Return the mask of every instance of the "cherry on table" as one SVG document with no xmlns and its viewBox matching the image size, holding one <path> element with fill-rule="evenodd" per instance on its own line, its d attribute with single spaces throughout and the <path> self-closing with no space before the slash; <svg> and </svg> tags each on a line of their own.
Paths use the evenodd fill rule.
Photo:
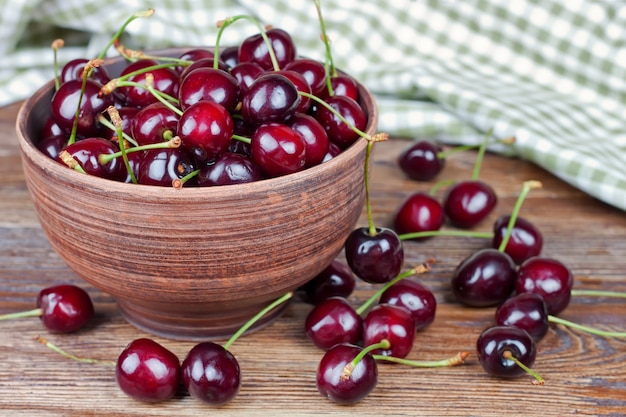
<svg viewBox="0 0 626 417">
<path fill-rule="evenodd" d="M 529 369 L 533 365 L 536 358 L 536 345 L 534 340 L 531 335 L 523 329 L 511 326 L 493 326 L 483 331 L 478 338 L 476 344 L 479 361 L 483 368 L 489 375 L 501 378 L 514 378 L 527 374 Z M 519 363 L 526 367 L 528 370 L 520 366 Z"/>
<path fill-rule="evenodd" d="M 241 386 L 241 370 L 235 356 L 222 346 L 212 342 L 201 342 L 191 349 L 182 363 L 182 380 L 185 387 L 192 397 L 212 405 L 221 405 L 227 403 L 237 396 Z"/>
<path fill-rule="evenodd" d="M 549 315 L 557 315 L 567 307 L 570 301 L 572 288 L 574 283 L 574 279 L 571 270 L 561 262 L 556 259 L 545 257 L 536 256 L 528 259 L 521 264 L 517 271 L 517 276 L 515 280 L 515 289 L 517 293 L 535 293 L 541 295 L 547 306 Z"/>
<path fill-rule="evenodd" d="M 420 192 L 415 192 L 406 198 L 401 204 L 397 210 L 394 217 L 394 231 L 399 234 L 416 233 L 440 230 L 445 220 L 445 215 L 441 203 L 428 193 Z M 415 240 L 422 240 L 427 239 L 427 237 L 415 238 Z"/>
<path fill-rule="evenodd" d="M 443 204 L 444 211 L 450 223 L 456 227 L 465 229 L 474 227 L 488 216 L 494 209 L 498 201 L 496 193 L 490 185 L 478 180 L 467 180 L 458 182 L 451 186 L 447 191 L 444 197 Z"/>
<path fill-rule="evenodd" d="M 549 318 L 547 306 L 541 295 L 534 293 L 521 293 L 507 299 L 496 309 L 495 318 L 496 325 L 505 326 L 512 326 L 524 329 L 537 341 L 543 338 L 549 329 Z"/>
<path fill-rule="evenodd" d="M 347 265 L 340 261 L 335 259 L 322 271 L 316 276 L 301 287 L 300 290 L 301 296 L 304 301 L 313 304 L 317 304 L 322 301 L 331 297 L 340 297 L 347 298 L 354 290 L 356 282 L 353 272 Z"/>
<path fill-rule="evenodd" d="M 363 320 L 363 346 L 370 346 L 385 340 L 389 341 L 389 347 L 385 349 L 376 349 L 373 353 L 385 356 L 392 356 L 396 358 L 405 358 L 412 350 L 415 337 L 416 325 L 409 310 L 401 306 L 383 303 L 375 306 L 368 312 Z"/>
<path fill-rule="evenodd" d="M 521 217 L 517 217 L 507 243 L 504 250 L 513 260 L 518 265 L 529 258 L 540 254 L 543 246 L 543 237 L 540 231 L 529 221 Z M 499 248 L 507 232 L 511 215 L 502 215 L 496 221 L 493 228 L 494 234 L 492 242 L 492 247 Z"/>
<path fill-rule="evenodd" d="M 361 317 L 345 298 L 337 296 L 333 296 L 317 303 L 306 317 L 304 326 L 307 337 L 320 349 L 327 350 L 340 343 L 348 343 L 355 344 L 361 341 L 363 329 L 362 325 L 363 321 Z"/>
<path fill-rule="evenodd" d="M 432 291 L 424 285 L 416 280 L 405 278 L 387 288 L 380 297 L 379 303 L 401 306 L 410 312 L 415 324 L 416 331 L 422 330 L 431 324 L 434 320 L 436 313 L 437 301 Z"/>
<path fill-rule="evenodd" d="M 178 389 L 180 381 L 181 371 L 180 362 L 176 355 L 152 339 L 140 338 L 131 342 L 120 354 L 117 360 L 115 374 L 118 385 L 125 394 L 139 401 L 154 403 L 167 400 L 174 396 Z"/>
<path fill-rule="evenodd" d="M 436 177 L 443 169 L 445 165 L 445 158 L 438 157 L 443 150 L 439 144 L 428 140 L 420 140 L 407 148 L 399 155 L 398 160 L 399 167 L 409 178 L 418 181 L 429 181 Z"/>
<path fill-rule="evenodd" d="M 369 227 L 361 227 L 352 231 L 349 235 L 344 245 L 345 257 L 348 264 L 357 277 L 369 283 L 383 283 L 388 282 L 398 275 L 402 267 L 404 260 L 404 251 L 402 243 L 395 231 L 387 228 L 375 228 L 376 233 L 371 235 Z"/>
</svg>

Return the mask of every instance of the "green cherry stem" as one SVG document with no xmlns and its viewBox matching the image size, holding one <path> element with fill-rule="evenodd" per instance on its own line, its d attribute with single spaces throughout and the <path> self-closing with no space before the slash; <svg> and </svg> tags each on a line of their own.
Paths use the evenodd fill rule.
<svg viewBox="0 0 626 417">
<path fill-rule="evenodd" d="M 570 292 L 572 296 L 591 296 L 598 297 L 621 298 L 626 298 L 626 293 L 622 292 L 609 291 L 599 290 L 578 290 L 574 289 Z"/>
<path fill-rule="evenodd" d="M 340 380 L 345 381 L 350 379 L 354 370 L 360 361 L 368 354 L 373 351 L 377 349 L 389 349 L 391 345 L 388 339 L 383 339 L 379 342 L 363 347 L 353 360 L 345 365 L 340 375 Z"/>
<path fill-rule="evenodd" d="M 58 55 L 58 50 L 64 46 L 64 39 L 56 39 L 52 42 L 51 47 L 53 51 L 53 66 L 54 76 L 55 90 L 59 89 L 61 82 L 59 74 Z"/>
<path fill-rule="evenodd" d="M 609 337 L 626 338 L 626 332 L 621 332 L 607 331 L 575 323 L 555 316 L 549 315 L 547 320 L 552 323 L 559 324 L 579 330 L 588 333 L 596 335 L 605 337 Z"/>
<path fill-rule="evenodd" d="M 167 141 L 162 142 L 154 143 L 132 147 L 125 149 L 126 153 L 136 152 L 141 151 L 154 149 L 179 148 L 182 142 L 179 136 L 174 136 L 173 138 Z M 114 153 L 108 154 L 102 154 L 98 155 L 98 162 L 104 165 L 114 159 L 122 156 L 122 150 Z"/>
<path fill-rule="evenodd" d="M 49 348 L 59 354 L 69 359 L 80 362 L 85 363 L 96 364 L 100 364 L 114 366 L 116 365 L 116 362 L 112 361 L 80 357 L 71 354 L 52 343 L 43 337 L 37 336 L 35 340 Z"/>
<path fill-rule="evenodd" d="M 489 129 L 486 133 L 483 141 L 480 145 L 476 159 L 472 176 L 472 180 L 477 181 L 480 171 L 485 152 L 486 152 L 486 147 L 491 137 L 493 129 Z"/>
<path fill-rule="evenodd" d="M 380 355 L 372 355 L 375 360 L 391 362 L 414 367 L 424 368 L 447 367 L 460 365 L 465 363 L 465 361 L 470 354 L 470 352 L 464 351 L 463 352 L 459 352 L 452 357 L 441 360 L 434 360 L 430 361 L 426 360 L 412 360 L 390 356 Z"/>
<path fill-rule="evenodd" d="M 30 310 L 11 313 L 4 314 L 0 315 L 0 321 L 20 318 L 33 317 L 40 317 L 42 314 L 42 309 L 40 308 L 36 308 Z"/>
<path fill-rule="evenodd" d="M 100 66 L 104 61 L 98 58 L 98 59 L 91 60 L 86 63 L 81 76 L 82 82 L 77 106 L 69 139 L 67 145 L 73 144 L 76 140 L 77 131 L 78 127 L 78 122 L 80 115 L 81 107 L 84 96 L 84 93 L 89 75 L 93 69 Z"/>
<path fill-rule="evenodd" d="M 367 144 L 365 160 L 364 165 L 364 171 L 365 202 L 367 214 L 368 226 L 370 236 L 376 236 L 377 232 L 373 219 L 373 215 L 370 200 L 370 163 L 372 150 L 375 142 L 371 141 L 368 141 Z"/>
<path fill-rule="evenodd" d="M 113 131 L 117 132 L 117 131 L 116 127 L 112 124 L 110 120 L 105 117 L 105 116 L 101 114 L 99 115 L 98 116 L 98 122 L 102 125 Z M 123 138 L 134 146 L 138 146 L 138 143 L 131 136 L 124 132 L 122 132 L 122 134 Z"/>
<path fill-rule="evenodd" d="M 541 376 L 520 361 L 515 357 L 511 351 L 507 350 L 502 353 L 504 359 L 510 360 L 514 362 L 518 366 L 530 375 L 536 379 L 533 382 L 534 385 L 544 385 L 545 381 Z"/>
<path fill-rule="evenodd" d="M 183 187 L 186 182 L 195 177 L 201 172 L 201 169 L 197 169 L 181 178 L 176 178 L 172 180 L 172 187 L 176 189 L 179 189 Z"/>
<path fill-rule="evenodd" d="M 126 149 L 126 144 L 123 135 L 122 123 L 123 123 L 118 111 L 116 107 L 111 105 L 106 109 L 116 130 L 117 137 L 120 150 L 123 161 L 127 171 L 133 184 L 137 184 L 138 182 L 129 162 Z"/>
<path fill-rule="evenodd" d="M 473 149 L 480 147 L 483 144 L 469 144 L 467 145 L 462 145 L 438 152 L 437 156 L 440 160 L 456 153 Z M 508 137 L 496 142 L 499 143 L 510 145 L 516 141 L 515 137 Z"/>
<path fill-rule="evenodd" d="M 114 35 L 110 41 L 98 56 L 98 58 L 104 58 L 112 45 L 119 43 L 119 38 L 126 29 L 127 26 L 133 21 L 138 18 L 146 17 L 150 17 L 154 14 L 154 10 L 155 9 L 151 8 L 146 10 L 135 13 L 128 18 L 118 30 Z"/>
<path fill-rule="evenodd" d="M 509 241 L 518 216 L 519 212 L 524 201 L 527 195 L 531 189 L 536 189 L 542 187 L 542 183 L 538 181 L 534 180 L 526 181 L 522 184 L 522 189 L 517 199 L 513 209 L 511 213 L 509 221 L 507 226 L 507 230 L 498 249 L 499 252 L 504 252 L 505 249 Z"/>
<path fill-rule="evenodd" d="M 327 34 L 324 20 L 323 18 L 321 6 L 319 0 L 314 0 L 321 32 L 321 38 L 324 44 L 325 48 L 325 55 L 324 66 L 326 74 L 326 85 L 330 97 L 334 95 L 333 87 L 332 86 L 331 77 L 336 76 L 337 72 L 333 59 L 331 51 L 330 40 Z"/>
<path fill-rule="evenodd" d="M 268 49 L 268 52 L 274 71 L 279 71 L 280 67 L 278 63 L 272 43 L 267 34 L 265 29 L 257 19 L 252 16 L 248 15 L 237 15 L 219 21 L 217 25 L 219 29 L 217 41 L 221 38 L 221 32 L 228 26 L 239 20 L 244 19 L 250 21 L 255 24 Z M 216 46 L 214 66 L 217 60 L 218 54 L 217 48 Z"/>
<path fill-rule="evenodd" d="M 424 273 L 430 270 L 430 263 L 433 261 L 429 261 L 419 265 L 416 267 L 406 271 L 400 274 L 396 277 L 382 286 L 360 306 L 356 309 L 356 313 L 359 315 L 363 314 L 372 304 L 376 302 L 385 291 L 390 287 L 396 283 L 412 275 Z"/>
<path fill-rule="evenodd" d="M 233 343 L 242 335 L 254 324 L 264 316 L 277 307 L 283 303 L 289 300 L 293 297 L 293 292 L 288 292 L 265 307 L 249 320 L 234 333 L 223 346 L 227 351 Z"/>
<path fill-rule="evenodd" d="M 438 236 L 472 237 L 488 239 L 492 239 L 494 235 L 492 232 L 483 232 L 467 230 L 435 230 L 433 231 L 427 231 L 407 233 L 399 235 L 400 240 L 410 240 L 418 238 Z"/>
</svg>

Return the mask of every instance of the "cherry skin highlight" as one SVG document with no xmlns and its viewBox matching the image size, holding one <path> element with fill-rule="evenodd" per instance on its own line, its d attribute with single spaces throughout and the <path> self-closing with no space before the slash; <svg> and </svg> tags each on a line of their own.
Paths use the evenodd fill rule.
<svg viewBox="0 0 626 417">
<path fill-rule="evenodd" d="M 555 259 L 543 257 L 532 257 L 523 262 L 519 267 L 517 273 L 517 277 L 515 281 L 515 289 L 517 293 L 535 293 L 541 295 L 547 306 L 549 314 L 556 316 L 568 306 L 571 298 L 571 291 L 573 286 L 574 280 L 572 273 L 569 268 L 559 261 Z"/>
<path fill-rule="evenodd" d="M 497 309 L 495 315 L 495 321 L 497 325 L 508 326 L 512 326 L 524 329 L 537 341 L 543 338 L 549 329 L 548 312 L 547 306 L 542 298 L 539 294 L 531 293 L 520 293 L 504 301 Z"/>
<path fill-rule="evenodd" d="M 41 309 L 41 319 L 45 327 L 53 332 L 64 333 L 68 333 L 73 332 L 85 326 L 92 318 L 94 314 L 94 306 L 87 292 L 78 286 L 66 284 L 62 284 L 46 288 L 40 291 L 37 297 L 36 302 L 37 307 Z"/>
<path fill-rule="evenodd" d="M 305 332 L 309 339 L 320 349 L 327 350 L 340 343 L 347 343 L 356 344 L 361 340 L 363 329 L 363 320 L 346 299 L 342 297 L 331 297 L 316 304 L 306 317 L 305 324 Z"/>
<path fill-rule="evenodd" d="M 415 280 L 405 278 L 390 286 L 380 297 L 379 303 L 395 305 L 403 307 L 410 312 L 415 324 L 416 331 L 423 330 L 433 322 L 436 314 L 437 301 L 431 290 L 421 283 Z"/>
</svg>

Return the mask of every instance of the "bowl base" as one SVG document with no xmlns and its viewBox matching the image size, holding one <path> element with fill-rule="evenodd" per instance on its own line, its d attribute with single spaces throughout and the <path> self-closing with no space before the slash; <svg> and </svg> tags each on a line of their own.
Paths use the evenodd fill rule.
<svg viewBox="0 0 626 417">
<path fill-rule="evenodd" d="M 249 314 L 243 314 L 224 316 L 217 319 L 213 316 L 203 318 L 196 314 L 190 313 L 186 315 L 174 314 L 165 314 L 161 311 L 155 315 L 154 311 L 148 312 L 134 304 L 121 300 L 117 300 L 119 310 L 128 323 L 141 330 L 151 334 L 169 339 L 188 341 L 203 341 L 226 340 L 245 324 L 259 311 L 266 306 L 259 306 L 257 310 L 245 311 Z M 288 301 L 275 308 L 261 318 L 248 329 L 244 334 L 252 333 L 270 324 L 282 315 L 290 302 Z"/>
</svg>

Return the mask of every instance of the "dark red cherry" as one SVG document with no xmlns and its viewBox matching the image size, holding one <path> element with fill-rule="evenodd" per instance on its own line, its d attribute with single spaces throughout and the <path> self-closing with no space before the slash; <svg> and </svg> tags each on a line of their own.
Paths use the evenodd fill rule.
<svg viewBox="0 0 626 417">
<path fill-rule="evenodd" d="M 77 58 L 69 61 L 63 66 L 60 75 L 61 84 L 71 80 L 82 80 L 85 67 L 89 60 L 85 58 Z M 103 85 L 109 82 L 111 79 L 105 67 L 103 66 L 93 68 L 89 78 Z"/>
<path fill-rule="evenodd" d="M 362 227 L 354 230 L 350 233 L 344 245 L 345 255 L 348 264 L 356 276 L 369 283 L 384 283 L 389 281 L 396 277 L 400 272 L 404 261 L 404 251 L 402 243 L 398 236 L 393 230 L 385 228 L 376 228 L 376 235 L 371 235 L 368 227 Z"/>
<path fill-rule="evenodd" d="M 156 149 L 144 151 L 143 155 L 140 161 L 136 177 L 140 184 L 162 186 L 172 186 L 172 182 L 182 178 L 194 171 L 196 167 L 194 158 L 187 150 L 181 147 L 181 148 Z"/>
<path fill-rule="evenodd" d="M 311 87 L 306 80 L 303 75 L 295 71 L 289 70 L 281 70 L 276 72 L 277 73 L 283 75 L 293 82 L 298 92 L 302 92 L 308 94 L 312 93 Z M 311 105 L 311 99 L 302 95 L 301 94 L 295 112 L 306 113 L 309 109 Z"/>
<path fill-rule="evenodd" d="M 67 135 L 58 135 L 54 136 L 48 136 L 39 141 L 36 146 L 42 153 L 52 159 L 57 159 L 59 154 L 65 147 L 67 145 L 68 139 Z"/>
<path fill-rule="evenodd" d="M 571 291 L 573 286 L 574 280 L 571 270 L 561 262 L 553 258 L 541 257 L 536 256 L 528 259 L 519 266 L 515 283 L 515 289 L 517 293 L 535 293 L 541 295 L 547 306 L 548 313 L 552 315 L 557 315 L 567 307 L 571 298 Z"/>
<path fill-rule="evenodd" d="M 329 142 L 329 148 L 322 162 L 325 162 L 336 157 L 340 154 L 342 153 L 342 149 L 339 146 L 332 142 Z"/>
<path fill-rule="evenodd" d="M 549 328 L 548 313 L 547 306 L 541 295 L 533 293 L 520 293 L 504 301 L 497 309 L 495 315 L 495 321 L 498 326 L 514 326 L 525 330 L 537 341 L 544 337 Z"/>
<path fill-rule="evenodd" d="M 248 37 L 243 40 L 239 47 L 238 62 L 254 62 L 258 64 L 266 70 L 274 70 L 267 44 L 260 33 Z M 280 70 L 296 58 L 296 47 L 290 34 L 282 29 L 276 28 L 272 28 L 266 31 L 266 36 L 268 37 L 276 58 Z"/>
<path fill-rule="evenodd" d="M 337 75 L 331 77 L 330 81 L 332 90 L 334 96 L 345 96 L 350 98 L 356 101 L 359 99 L 359 94 L 358 85 L 355 79 L 348 75 Z M 325 99 L 329 97 L 328 88 L 325 88 L 320 95 L 320 97 Z"/>
<path fill-rule="evenodd" d="M 175 68 L 178 73 L 181 74 L 191 65 L 195 62 L 202 60 L 213 60 L 214 56 L 214 51 L 204 48 L 194 48 L 184 52 L 177 57 L 184 61 L 190 61 L 193 63 L 186 66 L 182 65 Z M 220 56 L 221 59 L 221 53 Z"/>
<path fill-rule="evenodd" d="M 117 108 L 118 114 L 122 122 L 122 132 L 134 138 L 132 131 L 132 123 L 135 117 L 140 110 L 139 108 L 125 106 Z M 117 140 L 117 129 L 113 128 L 109 128 L 105 129 L 101 129 L 103 137 L 107 139 L 112 139 Z"/>
<path fill-rule="evenodd" d="M 333 260 L 325 269 L 307 283 L 301 287 L 302 298 L 309 303 L 316 304 L 331 297 L 340 297 L 347 298 L 354 290 L 356 283 L 354 275 L 349 267 L 343 263 L 337 260 Z"/>
<path fill-rule="evenodd" d="M 436 314 L 437 301 L 432 291 L 423 284 L 415 280 L 404 278 L 391 286 L 380 296 L 379 303 L 384 304 L 395 305 L 403 307 L 410 312 L 415 324 L 416 331 L 423 330 L 433 322 Z"/>
<path fill-rule="evenodd" d="M 333 112 L 319 104 L 313 105 L 313 116 L 317 119 L 327 132 L 329 139 L 343 149 L 347 148 L 359 138 L 359 135 Z M 346 96 L 334 96 L 326 99 L 326 103 L 339 114 L 352 126 L 362 131 L 366 127 L 367 121 L 367 116 L 357 101 Z"/>
<path fill-rule="evenodd" d="M 297 89 L 293 82 L 283 75 L 275 72 L 260 75 L 248 88 L 248 90 L 243 96 L 241 104 L 241 113 L 244 119 L 249 123 L 254 125 L 271 122 L 283 122 L 295 112 L 300 101 L 300 97 Z"/>
<path fill-rule="evenodd" d="M 97 121 L 98 115 L 106 110 L 113 102 L 112 97 L 108 95 L 100 97 L 99 94 L 102 85 L 94 81 L 90 80 L 86 81 L 82 100 L 81 96 L 82 80 L 71 80 L 62 84 L 52 97 L 50 108 L 51 116 L 61 129 L 67 132 L 71 132 L 80 99 L 80 109 L 77 127 L 77 135 L 85 137 L 94 136 L 99 134 L 100 125 Z"/>
<path fill-rule="evenodd" d="M 378 304 L 369 311 L 363 320 L 363 345 L 368 346 L 378 343 L 386 339 L 391 343 L 389 349 L 376 349 L 373 353 L 400 358 L 405 358 L 412 350 L 415 337 L 416 325 L 410 312 L 402 306 L 389 304 Z"/>
<path fill-rule="evenodd" d="M 197 178 L 197 182 L 199 186 L 212 186 L 238 184 L 256 181 L 264 178 L 262 171 L 250 158 L 242 154 L 230 152 L 226 152 L 220 155 L 216 161 L 212 162 L 201 168 Z"/>
<path fill-rule="evenodd" d="M 422 140 L 413 144 L 404 150 L 398 157 L 398 163 L 402 171 L 411 179 L 418 181 L 429 181 L 436 177 L 443 169 L 445 165 L 445 159 L 438 156 L 442 151 L 442 147 L 438 144 L 434 142 L 426 140 Z"/>
<path fill-rule="evenodd" d="M 220 60 L 218 64 L 217 68 L 215 68 L 215 64 L 214 57 L 210 58 L 202 58 L 195 61 L 191 64 L 186 67 L 181 73 L 179 79 L 180 83 L 184 82 L 188 74 L 199 68 L 207 69 L 206 68 L 219 70 L 228 74 L 230 69 Z"/>
<path fill-rule="evenodd" d="M 361 339 L 363 329 L 361 317 L 345 298 L 334 296 L 321 301 L 312 308 L 305 320 L 305 332 L 314 345 L 323 350 L 327 350 L 336 345 L 344 342 L 354 344 L 358 343 Z"/>
<path fill-rule="evenodd" d="M 153 340 L 145 338 L 140 338 L 131 342 L 119 355 L 116 365 L 116 380 L 121 390 L 127 395 L 139 401 L 154 403 L 167 400 L 174 396 L 179 386 L 181 371 L 179 359 L 170 351 Z"/>
<path fill-rule="evenodd" d="M 177 97 L 179 85 L 179 77 L 176 71 L 169 68 L 165 68 L 146 70 L 147 67 L 151 67 L 159 64 L 151 59 L 141 59 L 127 65 L 120 75 L 122 76 L 139 71 L 139 73 L 128 78 L 128 81 L 144 84 L 146 83 L 146 79 L 148 72 L 152 75 L 154 89 L 173 97 Z M 124 86 L 117 89 L 125 96 L 127 105 L 137 107 L 143 107 L 158 101 L 151 92 L 144 88 L 132 86 Z"/>
<path fill-rule="evenodd" d="M 378 381 L 378 374 L 377 365 L 371 354 L 367 354 L 357 364 L 349 377 L 345 376 L 344 369 L 361 351 L 361 347 L 351 344 L 338 344 L 325 353 L 318 366 L 316 381 L 317 388 L 321 395 L 338 404 L 347 405 L 357 403 L 366 397 L 375 387 Z"/>
<path fill-rule="evenodd" d="M 300 134 L 304 139 L 306 147 L 306 158 L 305 167 L 310 167 L 320 164 L 326 156 L 329 150 L 329 140 L 325 130 L 315 118 L 307 114 L 300 113 L 296 113 L 288 120 L 287 125 Z"/>
<path fill-rule="evenodd" d="M 125 167 L 121 157 L 114 157 L 107 162 L 101 162 L 101 157 L 111 155 L 117 153 L 119 149 L 115 143 L 106 139 L 99 137 L 91 137 L 75 142 L 65 147 L 64 151 L 68 153 L 82 168 L 87 174 L 109 179 L 120 181 L 124 179 L 126 175 Z"/>
<path fill-rule="evenodd" d="M 250 85 L 260 76 L 266 72 L 262 67 L 255 63 L 251 62 L 243 62 L 236 65 L 230 70 L 230 74 L 234 77 L 238 84 L 240 89 L 240 94 L 243 95 L 247 92 Z"/>
<path fill-rule="evenodd" d="M 212 405 L 222 405 L 234 399 L 238 394 L 241 384 L 241 373 L 239 364 L 234 355 L 220 345 L 212 342 L 201 342 L 191 349 L 182 363 L 182 380 L 185 387 L 192 397 Z"/>
<path fill-rule="evenodd" d="M 134 175 L 135 179 L 137 179 L 139 172 L 139 168 L 143 161 L 144 155 L 144 151 L 137 151 L 133 152 L 127 152 L 127 157 L 130 169 Z M 126 178 L 122 182 L 128 183 L 132 183 L 132 178 L 127 169 L 126 172 Z"/>
<path fill-rule="evenodd" d="M 46 119 L 46 121 L 40 132 L 39 137 L 43 139 L 52 136 L 58 136 L 65 135 L 69 136 L 70 132 L 63 129 L 58 125 L 52 116 L 51 116 Z"/>
<path fill-rule="evenodd" d="M 185 109 L 179 120 L 177 134 L 181 138 L 183 146 L 189 149 L 199 161 L 211 161 L 216 159 L 228 149 L 234 130 L 234 125 L 231 114 L 220 104 L 206 100 L 201 100 Z"/>
<path fill-rule="evenodd" d="M 396 212 L 394 219 L 394 230 L 399 234 L 433 231 L 439 230 L 442 226 L 445 220 L 445 215 L 442 206 L 437 199 L 426 193 L 422 192 L 416 192 L 405 199 Z M 418 239 L 423 241 L 427 237 L 423 237 Z"/>
<path fill-rule="evenodd" d="M 283 124 L 277 123 L 268 123 L 260 126 L 256 129 L 251 139 L 251 152 L 252 160 L 259 166 L 266 176 L 271 177 L 276 177 L 296 172 L 301 170 L 305 167 L 306 159 L 306 145 L 302 136 L 291 128 Z"/>
<path fill-rule="evenodd" d="M 540 254 L 543 246 L 543 237 L 540 231 L 530 222 L 520 217 L 517 217 L 506 246 L 504 250 L 513 260 L 516 264 L 520 264 L 529 258 Z M 494 237 L 492 243 L 493 248 L 499 248 L 508 230 L 508 226 L 511 216 L 505 215 L 498 218 L 494 224 Z"/>
<path fill-rule="evenodd" d="M 142 108 L 137 113 L 131 122 L 131 136 L 136 140 L 139 145 L 144 145 L 166 141 L 172 138 L 177 132 L 179 120 L 179 116 L 171 108 L 160 102 L 156 102 Z"/>
<path fill-rule="evenodd" d="M 231 69 L 238 64 L 239 46 L 237 45 L 233 45 L 224 48 L 220 51 L 219 56 L 220 61 L 224 62 L 227 67 Z"/>
<path fill-rule="evenodd" d="M 36 303 L 37 307 L 41 309 L 41 319 L 45 327 L 52 332 L 65 333 L 73 332 L 83 327 L 90 321 L 94 314 L 94 306 L 87 292 L 78 286 L 66 284 L 62 284 L 46 288 L 40 291 L 37 297 Z"/>
<path fill-rule="evenodd" d="M 475 226 L 488 216 L 493 210 L 497 203 L 497 197 L 494 190 L 490 186 L 483 182 L 475 180 L 469 180 L 456 183 L 450 187 L 444 197 L 443 206 L 446 215 L 451 224 L 459 228 L 470 228 Z"/>
<path fill-rule="evenodd" d="M 202 67 L 189 72 L 180 84 L 178 95 L 180 106 L 184 111 L 192 105 L 204 100 L 211 101 L 221 105 L 229 112 L 233 112 L 239 101 L 240 89 L 237 80 L 231 74 L 220 69 L 216 69 L 212 67 Z"/>
<path fill-rule="evenodd" d="M 529 368 L 533 366 L 536 356 L 536 345 L 534 339 L 524 330 L 516 327 L 508 326 L 494 326 L 483 331 L 477 340 L 477 352 L 480 364 L 489 375 L 501 378 L 512 378 L 525 375 L 526 371 L 516 364 L 513 360 L 506 357 L 505 352 L 509 352 L 515 358 Z"/>
<path fill-rule="evenodd" d="M 464 305 L 475 307 L 484 307 L 498 305 L 508 298 L 515 288 L 515 265 L 507 254 L 491 248 L 476 251 L 458 265 L 453 274 L 451 285 L 452 291 L 456 299 Z"/>
<path fill-rule="evenodd" d="M 321 62 L 307 58 L 297 58 L 286 65 L 283 69 L 286 70 L 291 70 L 300 73 L 306 80 L 311 88 L 312 94 L 320 96 L 322 92 L 326 90 L 326 71 L 323 64 Z"/>
</svg>

